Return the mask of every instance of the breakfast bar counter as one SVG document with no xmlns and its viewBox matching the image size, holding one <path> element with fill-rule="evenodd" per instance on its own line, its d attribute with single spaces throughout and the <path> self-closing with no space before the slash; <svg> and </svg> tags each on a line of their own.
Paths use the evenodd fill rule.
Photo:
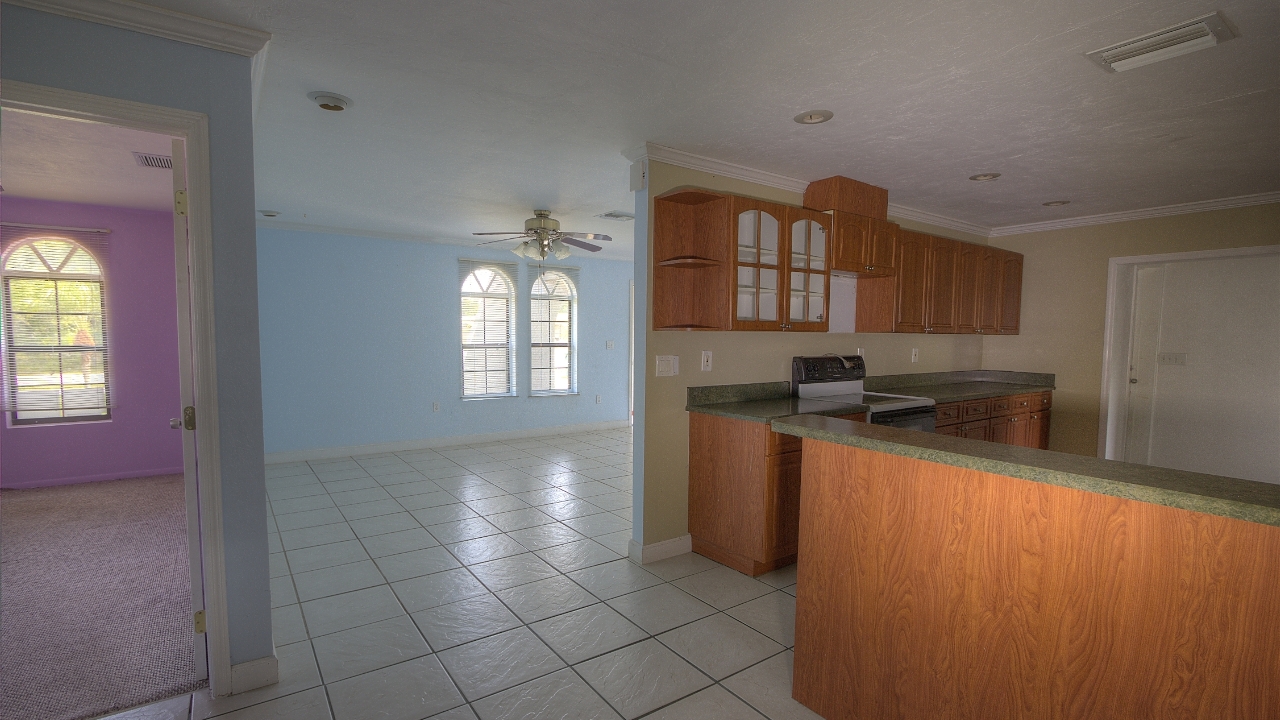
<svg viewBox="0 0 1280 720">
<path fill-rule="evenodd" d="M 829 720 L 840 718 L 1280 718 L 1280 486 L 949 437 L 810 415 L 773 419 L 772 431 L 803 439 L 793 697 Z"/>
</svg>

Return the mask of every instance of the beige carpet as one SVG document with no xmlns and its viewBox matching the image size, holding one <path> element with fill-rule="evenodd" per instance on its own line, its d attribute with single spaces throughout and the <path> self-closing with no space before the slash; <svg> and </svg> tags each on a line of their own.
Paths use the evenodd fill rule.
<svg viewBox="0 0 1280 720">
<path fill-rule="evenodd" d="M 195 679 L 184 491 L 181 476 L 164 476 L 25 490 L 4 490 L 0 497 L 0 718 L 18 720 L 77 720 L 166 698 L 205 685 Z"/>
</svg>

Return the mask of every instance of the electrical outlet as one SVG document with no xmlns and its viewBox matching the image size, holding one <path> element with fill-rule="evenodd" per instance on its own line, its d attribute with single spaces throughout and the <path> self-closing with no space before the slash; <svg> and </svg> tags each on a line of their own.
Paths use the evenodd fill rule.
<svg viewBox="0 0 1280 720">
<path fill-rule="evenodd" d="M 607 340 L 605 344 L 606 348 L 606 350 L 610 350 L 614 349 L 615 345 L 614 341 L 612 340 Z"/>
<path fill-rule="evenodd" d="M 917 363 L 919 359 L 919 352 L 917 348 L 913 348 L 911 355 L 911 363 Z"/>
<path fill-rule="evenodd" d="M 701 354 L 701 371 L 707 372 L 712 370 L 712 351 L 703 350 Z"/>
<path fill-rule="evenodd" d="M 655 375 L 658 377 L 664 377 L 677 376 L 679 373 L 679 356 L 664 355 L 666 356 L 655 356 Z"/>
<path fill-rule="evenodd" d="M 595 396 L 595 400 L 596 404 L 602 404 L 602 395 L 598 394 Z"/>
<path fill-rule="evenodd" d="M 438 412 L 440 408 L 439 403 L 440 402 L 433 402 L 432 407 L 433 405 L 433 412 Z"/>
</svg>

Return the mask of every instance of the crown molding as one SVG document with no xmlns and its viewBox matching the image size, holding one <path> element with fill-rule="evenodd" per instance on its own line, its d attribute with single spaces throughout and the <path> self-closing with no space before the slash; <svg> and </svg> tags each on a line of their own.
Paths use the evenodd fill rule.
<svg viewBox="0 0 1280 720">
<path fill-rule="evenodd" d="M 648 143 L 623 154 L 632 162 L 643 160 L 657 161 L 676 166 L 754 183 L 801 194 L 802 194 L 810 182 L 774 173 L 754 169 L 744 166 L 686 152 L 653 143 Z"/>
<path fill-rule="evenodd" d="M 1186 203 L 1142 209 L 1017 225 L 997 227 L 990 230 L 989 237 L 995 237 L 1031 233 L 1085 226 L 1154 218 L 1274 203 L 1280 202 L 1280 192 L 1269 192 L 1219 199 Z"/>
<path fill-rule="evenodd" d="M 914 221 L 950 229 L 983 237 L 989 237 L 992 228 L 929 212 L 890 203 L 888 207 L 888 215 L 893 218 Z"/>
<path fill-rule="evenodd" d="M 249 57 L 256 55 L 271 38 L 271 33 L 233 25 L 148 5 L 132 0 L 4 0 L 5 3 L 156 36 Z"/>
</svg>

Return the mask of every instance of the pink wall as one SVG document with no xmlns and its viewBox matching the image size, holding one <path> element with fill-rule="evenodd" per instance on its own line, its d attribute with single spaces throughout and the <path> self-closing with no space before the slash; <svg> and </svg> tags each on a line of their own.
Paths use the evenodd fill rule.
<svg viewBox="0 0 1280 720">
<path fill-rule="evenodd" d="M 109 341 L 115 403 L 110 422 L 9 427 L 7 422 L 0 423 L 0 487 L 23 488 L 182 472 L 181 433 L 169 428 L 168 418 L 180 416 L 180 398 L 172 215 L 168 213 L 4 197 L 0 217 L 5 222 L 111 229 L 105 266 Z"/>
</svg>

